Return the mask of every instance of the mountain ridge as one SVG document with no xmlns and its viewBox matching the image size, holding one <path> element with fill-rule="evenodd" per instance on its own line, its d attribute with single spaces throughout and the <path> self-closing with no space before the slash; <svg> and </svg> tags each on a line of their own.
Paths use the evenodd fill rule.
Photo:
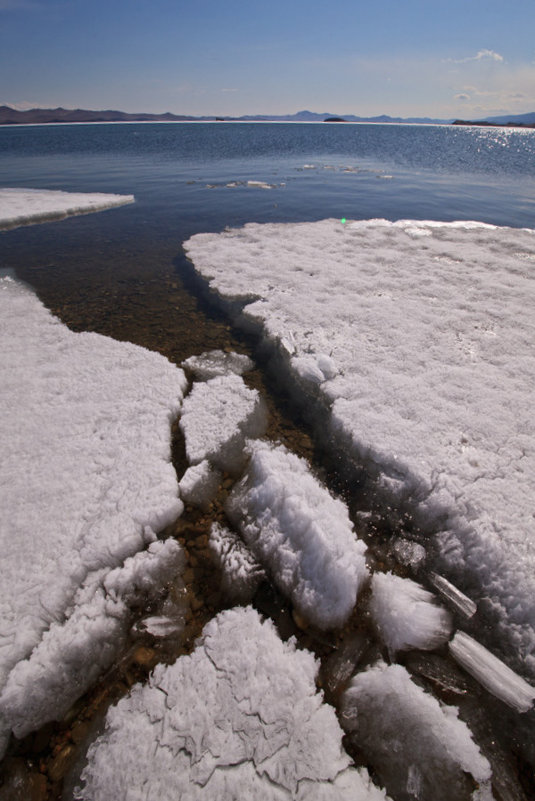
<svg viewBox="0 0 535 801">
<path fill-rule="evenodd" d="M 392 117 L 388 115 L 370 116 L 366 117 L 349 114 L 341 115 L 328 112 L 320 113 L 303 110 L 294 114 L 282 115 L 260 115 L 224 116 L 212 115 L 206 116 L 178 115 L 168 112 L 159 114 L 149 113 L 133 113 L 111 110 L 66 109 L 61 107 L 54 109 L 35 108 L 22 111 L 3 104 L 0 108 L 0 125 L 94 122 L 118 122 L 167 121 L 171 122 L 190 121 L 224 121 L 337 122 L 348 122 L 410 124 L 477 124 L 530 126 L 535 125 L 535 112 L 519 115 L 492 117 L 475 121 L 431 118 L 427 117 Z"/>
</svg>

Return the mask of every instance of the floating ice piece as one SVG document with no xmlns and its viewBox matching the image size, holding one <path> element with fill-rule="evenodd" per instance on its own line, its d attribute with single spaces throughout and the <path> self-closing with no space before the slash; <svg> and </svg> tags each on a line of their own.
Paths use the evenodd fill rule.
<svg viewBox="0 0 535 801">
<path fill-rule="evenodd" d="M 89 577 L 74 598 L 73 610 L 65 622 L 52 624 L 28 659 L 17 664 L 11 672 L 0 697 L 0 715 L 6 719 L 17 737 L 23 737 L 50 720 L 60 720 L 74 702 L 116 658 L 124 644 L 129 624 L 128 607 L 136 600 L 153 600 L 184 565 L 183 551 L 175 540 L 152 543 L 147 550 L 127 559 L 122 567 L 109 571 L 99 570 L 97 575 Z"/>
<path fill-rule="evenodd" d="M 201 508 L 206 511 L 216 495 L 222 479 L 221 473 L 217 470 L 213 468 L 207 460 L 204 460 L 198 464 L 192 466 L 187 469 L 179 483 L 180 494 L 183 500 L 187 503 Z"/>
<path fill-rule="evenodd" d="M 342 733 L 332 708 L 322 703 L 314 682 L 317 666 L 311 653 L 297 649 L 293 640 L 283 644 L 270 620 L 263 623 L 254 609 L 236 608 L 221 613 L 207 625 L 192 655 L 179 658 L 172 666 L 157 665 L 148 685 L 136 685 L 129 695 L 108 711 L 105 731 L 89 749 L 87 765 L 82 774 L 84 785 L 77 796 L 84 801 L 105 801 L 128 798 L 141 787 L 144 798 L 172 801 L 180 797 L 192 801 L 239 798 L 272 801 L 313 798 L 322 801 L 378 801 L 386 795 L 372 785 L 366 770 L 349 767 L 350 761 L 341 744 Z"/>
<path fill-rule="evenodd" d="M 249 187 L 256 188 L 269 189 L 274 188 L 274 185 L 261 181 L 257 180 L 248 180 L 247 182 L 247 186 Z"/>
<path fill-rule="evenodd" d="M 395 540 L 393 547 L 393 551 L 396 558 L 400 564 L 410 567 L 415 570 L 419 568 L 424 562 L 426 558 L 426 549 L 419 543 L 400 537 Z"/>
<path fill-rule="evenodd" d="M 239 375 L 230 374 L 213 378 L 205 382 L 194 382 L 191 392 L 184 400 L 180 426 L 186 441 L 186 453 L 191 464 L 196 464 L 207 459 L 221 469 L 233 473 L 239 472 L 244 462 L 243 450 L 246 438 L 262 436 L 266 425 L 266 414 L 263 402 L 257 390 L 248 389 Z"/>
<path fill-rule="evenodd" d="M 448 603 L 459 613 L 466 618 L 472 617 L 477 610 L 477 604 L 446 579 L 438 574 L 431 572 L 430 577 L 431 583 Z"/>
<path fill-rule="evenodd" d="M 146 617 L 140 621 L 138 628 L 146 631 L 155 637 L 162 639 L 179 636 L 183 631 L 185 624 L 185 620 L 173 619 L 164 615 Z"/>
<path fill-rule="evenodd" d="M 387 505 L 393 496 L 403 502 L 423 530 L 446 532 L 429 544 L 434 571 L 448 575 L 447 569 L 465 570 L 479 597 L 490 597 L 494 611 L 496 637 L 535 678 L 535 560 L 532 499 L 535 492 L 535 419 L 531 411 L 535 371 L 532 310 L 535 306 L 535 273 L 529 266 L 535 254 L 534 232 L 469 221 L 456 222 L 364 220 L 341 225 L 338 219 L 308 223 L 247 225 L 239 229 L 193 236 L 184 246 L 196 269 L 222 298 L 241 299 L 239 323 L 259 330 L 286 371 L 293 366 L 297 389 L 331 416 L 334 448 L 346 448 L 346 456 L 366 465 Z M 328 352 L 339 372 L 325 382 L 313 359 Z M 308 385 L 301 379 L 306 366 L 310 380 Z"/>
<path fill-rule="evenodd" d="M 431 650 L 445 643 L 451 634 L 451 616 L 448 611 L 435 603 L 435 597 L 420 585 L 410 579 L 399 577 L 391 573 L 375 573 L 372 578 L 372 594 L 370 602 L 370 609 L 372 616 L 389 651 L 393 654 L 400 650 L 415 648 L 423 650 Z"/>
<path fill-rule="evenodd" d="M 85 678 L 108 658 L 114 632 L 122 629 L 129 601 L 113 599 L 101 586 L 110 572 L 156 540 L 155 533 L 176 519 L 182 511 L 175 472 L 171 463 L 170 426 L 178 412 L 186 381 L 184 373 L 158 354 L 92 333 L 75 334 L 51 315 L 28 289 L 7 278 L 0 280 L 0 485 L 2 489 L 2 516 L 0 524 L 0 551 L 2 555 L 2 581 L 0 585 L 0 694 L 9 679 L 9 689 L 0 701 L 0 712 L 9 724 L 11 709 L 26 731 L 29 720 L 42 716 L 41 700 L 31 710 L 33 695 L 56 696 L 57 709 L 86 688 Z M 142 591 L 142 573 L 151 569 L 147 560 L 135 579 Z M 91 587 L 89 600 L 78 588 Z M 100 591 L 91 584 L 98 579 Z"/>
<path fill-rule="evenodd" d="M 243 603 L 251 600 L 261 581 L 266 578 L 265 571 L 256 560 L 251 552 L 239 536 L 226 527 L 218 523 L 213 523 L 210 530 L 209 545 L 222 571 L 222 587 L 228 596 Z"/>
<path fill-rule="evenodd" d="M 258 441 L 249 443 L 250 461 L 243 479 L 237 484 L 228 498 L 227 512 L 258 560 L 267 568 L 281 591 L 286 594 L 303 617 L 323 629 L 340 625 L 347 619 L 355 604 L 358 592 L 367 576 L 364 554 L 367 546 L 356 538 L 345 504 L 332 496 L 313 476 L 306 462 L 282 447 Z"/>
<path fill-rule="evenodd" d="M 14 228 L 19 226 L 58 220 L 71 216 L 100 211 L 134 202 L 134 196 L 130 195 L 105 194 L 101 193 L 77 193 L 51 190 L 8 188 L 0 188 L 0 230 Z"/>
<path fill-rule="evenodd" d="M 466 781 L 464 772 L 469 773 L 479 784 L 486 784 L 490 793 L 491 770 L 488 761 L 482 756 L 465 723 L 459 719 L 457 707 L 443 705 L 415 684 L 403 666 L 380 664 L 355 676 L 343 697 L 341 713 L 344 727 L 353 732 L 359 748 L 393 797 L 415 797 L 422 801 L 459 801 L 470 797 L 471 783 Z"/>
<path fill-rule="evenodd" d="M 448 647 L 458 663 L 492 694 L 519 712 L 526 712 L 531 708 L 535 699 L 535 689 L 483 646 L 468 635 L 458 631 Z"/>
<path fill-rule="evenodd" d="M 233 373 L 240 375 L 252 369 L 254 365 L 251 359 L 246 355 L 233 352 L 229 353 L 219 350 L 211 350 L 197 356 L 190 357 L 183 362 L 181 366 L 192 371 L 197 380 L 207 380 L 222 375 Z"/>
</svg>

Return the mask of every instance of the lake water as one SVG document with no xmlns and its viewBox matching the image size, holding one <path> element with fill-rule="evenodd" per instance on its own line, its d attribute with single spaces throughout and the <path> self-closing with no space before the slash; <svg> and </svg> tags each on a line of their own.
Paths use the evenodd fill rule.
<svg viewBox="0 0 535 801">
<path fill-rule="evenodd" d="M 367 218 L 470 219 L 516 227 L 535 227 L 535 134 L 534 130 L 410 125 L 238 123 L 143 123 L 4 127 L 0 129 L 0 185 L 7 186 L 135 194 L 136 204 L 111 211 L 3 233 L 0 242 L 0 267 L 12 268 L 35 287 L 44 301 L 74 328 L 86 327 L 163 349 L 133 327 L 117 327 L 116 317 L 131 290 L 147 292 L 146 281 L 151 282 L 153 293 L 185 265 L 180 243 L 199 231 L 216 231 L 250 222 L 310 221 L 329 217 L 353 219 Z"/>
<path fill-rule="evenodd" d="M 435 126 L 323 124 L 194 123 L 190 124 L 119 124 L 13 127 L 0 129 L 0 173 L 2 185 L 135 194 L 138 206 L 113 215 L 114 225 L 143 233 L 148 225 L 154 235 L 181 239 L 198 230 L 213 230 L 250 221 L 310 220 L 328 217 L 364 218 L 473 219 L 516 227 L 535 225 L 535 130 Z M 260 187 L 226 184 L 259 180 L 275 187 L 269 190 Z"/>
</svg>

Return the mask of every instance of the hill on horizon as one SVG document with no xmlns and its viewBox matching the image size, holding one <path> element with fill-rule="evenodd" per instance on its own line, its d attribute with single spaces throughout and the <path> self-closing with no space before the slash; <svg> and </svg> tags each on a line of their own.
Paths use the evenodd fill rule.
<svg viewBox="0 0 535 801">
<path fill-rule="evenodd" d="M 317 122 L 330 121 L 376 123 L 448 124 L 455 120 L 424 117 L 393 117 L 386 115 L 366 117 L 349 114 L 340 114 L 328 112 L 320 113 L 302 110 L 294 114 L 280 115 L 262 115 L 222 116 L 216 115 L 204 116 L 178 115 L 168 112 L 159 114 L 151 113 L 131 113 L 114 110 L 101 110 L 67 109 L 60 107 L 53 109 L 36 108 L 23 111 L 4 105 L 0 107 L 0 125 L 90 122 L 106 122 L 167 121 L 171 122 L 188 121 L 273 121 Z M 535 124 L 535 111 L 525 114 L 483 118 L 476 121 L 457 121 L 467 124 L 487 123 L 497 125 L 512 125 L 529 126 Z"/>
</svg>

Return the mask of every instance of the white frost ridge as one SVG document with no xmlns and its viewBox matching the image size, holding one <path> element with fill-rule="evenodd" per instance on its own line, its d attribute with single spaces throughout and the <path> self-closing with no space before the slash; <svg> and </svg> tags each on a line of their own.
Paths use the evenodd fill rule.
<svg viewBox="0 0 535 801">
<path fill-rule="evenodd" d="M 49 190 L 6 188 L 0 188 L 0 230 L 14 228 L 19 226 L 58 220 L 71 216 L 100 211 L 134 202 L 134 196 L 102 193 L 79 193 Z"/>
<path fill-rule="evenodd" d="M 473 601 L 487 596 L 500 623 L 496 638 L 509 646 L 511 659 L 535 675 L 535 550 L 533 546 L 533 498 L 535 494 L 535 418 L 532 412 L 535 381 L 535 346 L 533 333 L 535 236 L 533 231 L 502 228 L 482 224 L 371 220 L 344 224 L 329 219 L 316 223 L 251 225 L 217 234 L 198 234 L 184 244 L 197 269 L 222 296 L 247 300 L 243 313 L 246 324 L 257 324 L 309 394 L 331 410 L 332 425 L 342 442 L 377 475 L 377 486 L 386 490 L 387 503 L 409 501 L 418 522 L 428 528 L 445 527 L 435 551 L 443 556 L 435 568 L 457 586 L 476 586 Z"/>
<path fill-rule="evenodd" d="M 227 512 L 256 557 L 270 572 L 274 581 L 304 617 L 322 629 L 342 625 L 353 609 L 360 588 L 367 575 L 364 554 L 367 546 L 356 538 L 345 504 L 332 496 L 312 475 L 305 461 L 281 447 L 258 441 L 249 443 L 250 460 L 244 478 L 236 485 L 228 499 Z"/>
<path fill-rule="evenodd" d="M 342 733 L 332 708 L 324 704 L 314 685 L 317 666 L 311 653 L 296 649 L 293 640 L 283 644 L 270 620 L 262 623 L 255 610 L 239 608 L 221 613 L 208 624 L 194 652 L 170 666 L 157 665 L 148 685 L 137 687 L 108 712 L 105 731 L 90 748 L 82 778 L 85 784 L 77 797 L 86 801 L 134 798 L 157 799 L 161 801 L 218 801 L 238 798 L 259 801 L 281 801 L 313 799 L 324 801 L 381 801 L 386 795 L 372 784 L 365 769 L 355 770 L 341 744 Z"/>
<path fill-rule="evenodd" d="M 56 715 L 63 714 L 75 696 L 81 694 L 103 666 L 109 664 L 119 643 L 133 588 L 149 595 L 180 563 L 176 545 L 155 543 L 155 534 L 182 513 L 175 472 L 170 461 L 170 426 L 179 409 L 186 383 L 183 372 L 160 355 L 92 333 L 73 334 L 44 308 L 32 293 L 8 278 L 0 281 L 0 484 L 2 488 L 0 614 L 0 731 L 15 728 L 19 737 Z"/>
</svg>

